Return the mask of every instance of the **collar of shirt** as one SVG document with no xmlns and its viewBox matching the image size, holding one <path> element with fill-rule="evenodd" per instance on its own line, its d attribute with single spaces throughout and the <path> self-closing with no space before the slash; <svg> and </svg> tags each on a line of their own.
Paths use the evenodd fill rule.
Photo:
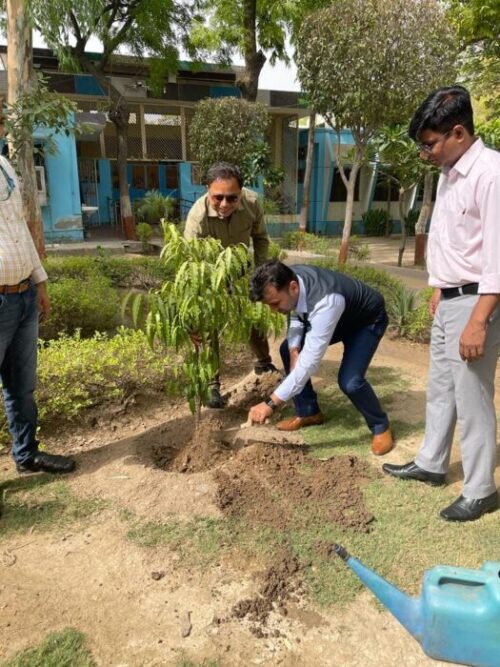
<svg viewBox="0 0 500 667">
<path fill-rule="evenodd" d="M 459 175 L 466 176 L 484 149 L 485 148 L 484 144 L 480 138 L 477 138 L 469 148 L 453 166 L 447 171 L 442 172 L 447 176 Z"/>
<path fill-rule="evenodd" d="M 299 313 L 308 313 L 307 306 L 307 297 L 305 288 L 304 283 L 301 277 L 297 275 L 299 286 L 299 298 L 296 306 L 295 311 Z"/>
</svg>

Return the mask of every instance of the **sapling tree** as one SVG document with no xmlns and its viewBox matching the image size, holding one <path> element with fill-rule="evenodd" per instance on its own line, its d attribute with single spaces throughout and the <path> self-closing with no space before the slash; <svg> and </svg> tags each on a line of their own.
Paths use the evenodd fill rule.
<svg viewBox="0 0 500 667">
<path fill-rule="evenodd" d="M 256 326 L 264 335 L 272 331 L 277 335 L 283 326 L 282 316 L 274 315 L 265 304 L 251 302 L 249 298 L 249 269 L 252 263 L 247 246 L 241 244 L 223 249 L 219 241 L 212 238 L 186 240 L 174 224 L 164 223 L 164 245 L 160 260 L 174 278 L 163 283 L 160 289 L 152 290 L 147 301 L 147 311 L 144 324 L 150 344 L 158 343 L 181 354 L 182 360 L 173 370 L 177 382 L 182 385 L 191 410 L 195 415 L 197 426 L 200 422 L 202 402 L 208 397 L 209 385 L 216 375 L 220 361 L 212 342 L 217 334 L 224 341 L 225 345 L 231 347 L 249 340 L 251 329 Z M 132 297 L 132 313 L 136 325 L 140 319 L 144 301 L 139 294 Z"/>
</svg>

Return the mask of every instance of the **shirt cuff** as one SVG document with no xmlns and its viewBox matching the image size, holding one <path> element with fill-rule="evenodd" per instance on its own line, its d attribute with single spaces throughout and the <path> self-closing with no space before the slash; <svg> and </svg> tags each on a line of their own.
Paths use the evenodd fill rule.
<svg viewBox="0 0 500 667">
<path fill-rule="evenodd" d="M 478 292 L 480 294 L 500 294 L 500 274 L 490 274 L 482 277 L 479 283 Z"/>
<path fill-rule="evenodd" d="M 33 283 L 36 284 L 46 281 L 48 278 L 47 274 L 45 270 L 41 265 L 33 270 L 30 277 Z"/>
</svg>

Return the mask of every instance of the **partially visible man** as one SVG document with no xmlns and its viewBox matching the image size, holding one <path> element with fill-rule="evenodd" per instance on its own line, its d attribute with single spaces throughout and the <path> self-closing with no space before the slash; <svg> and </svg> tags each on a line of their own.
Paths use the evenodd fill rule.
<svg viewBox="0 0 500 667">
<path fill-rule="evenodd" d="M 12 453 L 19 473 L 43 472 L 54 473 L 69 473 L 75 468 L 75 462 L 70 458 L 39 451 L 36 438 L 37 424 L 37 408 L 35 399 L 38 334 L 38 323 L 50 314 L 50 304 L 46 286 L 47 275 L 42 266 L 23 215 L 21 195 L 15 172 L 6 158 L 0 155 L 0 378 L 2 383 L 5 407 L 10 432 L 13 438 Z"/>
<path fill-rule="evenodd" d="M 341 273 L 313 266 L 295 265 L 291 268 L 280 262 L 268 262 L 256 270 L 251 279 L 251 300 L 264 302 L 274 311 L 289 315 L 288 335 L 280 347 L 280 353 L 288 375 L 267 400 L 251 408 L 248 418 L 262 424 L 275 410 L 293 397 L 297 416 L 278 423 L 277 428 L 286 431 L 293 431 L 309 425 L 322 424 L 324 420 L 311 382 L 329 345 L 342 341 L 344 351 L 338 375 L 339 386 L 363 416 L 372 434 L 372 453 L 382 456 L 394 446 L 388 419 L 373 389 L 365 378 L 368 367 L 388 324 L 383 296 L 367 285 Z"/>
<path fill-rule="evenodd" d="M 188 215 L 184 235 L 186 239 L 212 237 L 219 240 L 224 248 L 242 243 L 249 247 L 252 240 L 256 267 L 265 262 L 268 256 L 269 238 L 266 230 L 263 211 L 257 196 L 254 192 L 243 187 L 244 182 L 241 170 L 236 166 L 223 161 L 212 165 L 207 174 L 208 191 L 194 203 Z M 278 371 L 272 363 L 268 341 L 258 330 L 253 329 L 249 343 L 256 360 L 254 368 L 256 374 Z M 207 406 L 213 408 L 222 408 L 224 403 L 220 393 L 220 378 L 218 373 L 211 387 L 211 396 Z M 218 340 L 215 335 L 212 342 L 219 356 Z"/>
<path fill-rule="evenodd" d="M 410 124 L 409 136 L 416 141 L 421 157 L 440 167 L 441 171 L 428 242 L 427 263 L 430 285 L 435 288 L 429 309 L 434 317 L 431 336 L 431 360 L 428 380 L 425 435 L 415 461 L 402 465 L 384 464 L 384 472 L 399 478 L 416 480 L 433 485 L 444 485 L 457 420 L 460 428 L 462 461 L 464 476 L 463 494 L 439 513 L 444 519 L 452 521 L 470 521 L 498 508 L 498 497 L 494 477 L 496 461 L 496 419 L 494 401 L 494 379 L 500 345 L 500 310 L 498 306 L 500 295 L 500 153 L 485 147 L 481 139 L 474 135 L 473 113 L 469 93 L 461 86 L 449 86 L 433 91 L 417 110 Z"/>
</svg>

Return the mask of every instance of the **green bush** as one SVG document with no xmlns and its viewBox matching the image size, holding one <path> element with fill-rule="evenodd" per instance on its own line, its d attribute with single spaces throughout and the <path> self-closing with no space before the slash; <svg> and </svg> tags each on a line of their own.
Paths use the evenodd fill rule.
<svg viewBox="0 0 500 667">
<path fill-rule="evenodd" d="M 78 331 L 72 336 L 64 335 L 58 339 L 42 343 L 39 350 L 37 399 L 40 425 L 59 420 L 64 422 L 79 418 L 89 407 L 119 402 L 136 393 L 149 394 L 159 394 L 165 389 L 167 380 L 167 360 L 164 350 L 156 351 L 151 348 L 143 331 L 120 328 L 115 336 L 111 337 L 97 332 L 92 338 L 83 339 Z M 0 407 L 0 444 L 10 442 L 2 401 Z M 172 379 L 169 386 L 173 388 Z"/>
<path fill-rule="evenodd" d="M 65 336 L 42 344 L 39 351 L 37 400 L 41 425 L 56 419 L 73 420 L 90 407 L 123 400 L 136 393 L 159 393 L 164 389 L 167 375 L 165 352 L 152 350 L 143 331 L 120 328 L 115 336 L 109 338 L 106 334 L 96 333 L 92 338 L 83 339 L 78 331 L 72 336 Z"/>
<path fill-rule="evenodd" d="M 286 232 L 283 237 L 281 245 L 286 249 L 304 251 L 308 251 L 312 253 L 327 255 L 335 251 L 334 244 L 332 239 L 324 236 L 321 236 L 306 232 L 302 232 L 297 230 L 297 231 Z"/>
<path fill-rule="evenodd" d="M 383 209 L 370 209 L 362 214 L 362 220 L 365 235 L 370 236 L 384 236 L 387 228 L 389 235 L 392 231 L 393 223 L 387 211 Z"/>
<path fill-rule="evenodd" d="M 428 342 L 430 339 L 430 333 L 432 322 L 432 318 L 429 312 L 429 305 L 433 292 L 433 288 L 429 287 L 418 293 L 416 308 L 409 313 L 404 332 L 405 337 L 420 342 Z"/>
<path fill-rule="evenodd" d="M 370 256 L 370 247 L 359 237 L 354 235 L 349 238 L 348 253 L 348 258 L 360 261 L 367 260 Z M 342 238 L 335 238 L 332 242 L 334 248 L 338 253 L 342 242 Z"/>
<path fill-rule="evenodd" d="M 132 257 L 134 258 L 112 256 L 102 249 L 98 256 L 71 256 L 60 258 L 51 257 L 45 260 L 44 265 L 49 277 L 49 282 L 56 282 L 63 278 L 73 278 L 85 281 L 89 276 L 99 275 L 109 279 L 114 287 L 127 288 L 147 288 L 159 286 L 163 281 L 172 277 L 171 273 L 165 267 L 159 259 L 154 257 Z"/>
<path fill-rule="evenodd" d="M 286 251 L 282 249 L 280 245 L 271 239 L 270 242 L 268 252 L 268 260 L 276 260 L 283 261 L 286 259 L 287 255 Z"/>
<path fill-rule="evenodd" d="M 134 211 L 137 217 L 141 220 L 151 224 L 159 224 L 162 219 L 169 219 L 173 213 L 175 204 L 172 198 L 162 195 L 159 190 L 151 190 L 146 192 L 145 196 L 141 199 L 134 202 Z"/>
<path fill-rule="evenodd" d="M 72 278 L 62 278 L 56 282 L 48 282 L 48 290 L 51 301 L 51 314 L 49 319 L 40 326 L 40 336 L 44 339 L 56 338 L 61 333 L 72 334 L 78 329 L 83 337 L 91 336 L 97 331 L 105 332 L 115 329 L 119 321 L 120 307 L 120 300 L 117 292 L 111 285 L 110 280 L 101 275 L 88 276 L 84 279 Z"/>
</svg>

